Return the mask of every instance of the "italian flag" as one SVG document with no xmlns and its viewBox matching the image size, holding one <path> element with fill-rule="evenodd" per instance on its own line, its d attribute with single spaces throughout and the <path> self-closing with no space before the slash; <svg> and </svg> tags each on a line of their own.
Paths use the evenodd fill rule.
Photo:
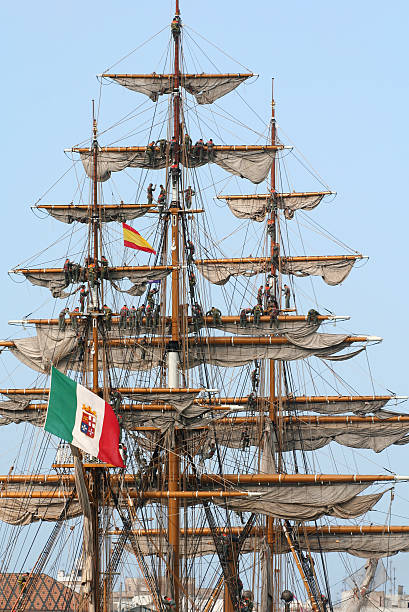
<svg viewBox="0 0 409 612">
<path fill-rule="evenodd" d="M 119 452 L 119 424 L 112 407 L 97 395 L 52 367 L 51 383 L 47 413 L 44 429 L 94 457 L 96 457 L 102 461 L 117 467 L 125 467 L 123 460 Z"/>
</svg>

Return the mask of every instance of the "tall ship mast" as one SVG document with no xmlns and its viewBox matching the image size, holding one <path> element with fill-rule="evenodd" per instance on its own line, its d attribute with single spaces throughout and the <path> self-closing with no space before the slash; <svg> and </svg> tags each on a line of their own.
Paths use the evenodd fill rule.
<svg viewBox="0 0 409 612">
<path fill-rule="evenodd" d="M 408 443 L 409 415 L 396 408 L 406 396 L 356 393 L 336 370 L 382 339 L 374 335 L 346 333 L 344 323 L 350 316 L 299 307 L 303 284 L 318 276 L 330 287 L 341 284 L 365 256 L 357 251 L 325 254 L 294 251 L 293 225 L 334 195 L 330 188 L 312 191 L 286 189 L 285 159 L 293 148 L 280 140 L 272 86 L 270 121 L 255 144 L 226 143 L 220 131 L 204 137 L 210 129 L 198 113 L 203 107 L 232 120 L 216 101 L 257 76 L 253 72 L 199 73 L 185 50 L 185 27 L 177 0 L 167 49 L 166 72 L 145 74 L 105 71 L 100 82 L 123 86 L 145 101 L 120 124 L 142 115 L 144 141 L 125 147 L 120 139 L 106 146 L 107 130 L 99 130 L 98 112 L 93 105 L 91 139 L 65 150 L 74 161 L 78 179 L 76 198 L 70 203 L 38 202 L 35 209 L 69 226 L 70 240 L 65 252 L 13 268 L 12 273 L 52 292 L 58 315 L 9 321 L 22 327 L 23 337 L 2 340 L 0 346 L 37 373 L 34 383 L 26 388 L 1 388 L 0 425 L 27 424 L 26 471 L 13 468 L 0 477 L 0 519 L 3 524 L 2 573 L 13 575 L 6 610 L 28 611 L 43 575 L 55 571 L 61 558 L 67 562 L 73 578 L 60 609 L 94 612 L 108 612 L 121 609 L 114 597 L 122 576 L 131 574 L 145 586 L 147 610 L 250 612 L 289 612 L 299 601 L 315 612 L 332 611 L 335 602 L 329 586 L 327 552 L 345 553 L 368 559 L 373 573 L 378 559 L 409 550 L 408 525 L 376 524 L 365 518 L 380 500 L 409 477 L 387 469 L 369 475 L 340 464 L 337 473 L 320 471 L 316 453 L 332 443 L 379 453 L 391 445 Z M 87 453 L 75 437 L 60 439 L 47 433 L 55 371 L 113 408 L 115 424 L 103 434 L 120 449 L 122 467 L 105 461 L 97 449 Z M 87 449 L 98 434 L 98 418 L 84 403 L 79 427 Z M 136 185 L 131 201 L 121 199 L 115 173 L 127 173 Z M 208 170 L 216 193 L 213 203 L 201 185 L 201 172 Z M 217 239 L 228 213 L 234 219 L 234 230 L 222 240 Z M 60 422 L 67 424 L 67 415 L 61 409 Z M 342 325 L 342 333 L 332 331 L 335 324 Z M 35 336 L 25 333 L 33 325 Z"/>
</svg>

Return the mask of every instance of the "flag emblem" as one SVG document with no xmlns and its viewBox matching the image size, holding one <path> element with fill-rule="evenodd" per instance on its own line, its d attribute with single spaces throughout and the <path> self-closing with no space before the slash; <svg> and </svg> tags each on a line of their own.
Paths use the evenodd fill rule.
<svg viewBox="0 0 409 612">
<path fill-rule="evenodd" d="M 80 429 L 82 433 L 86 435 L 91 438 L 94 438 L 95 434 L 96 426 L 97 419 L 96 412 L 92 410 L 90 406 L 83 404 L 82 409 L 82 416 Z"/>
<path fill-rule="evenodd" d="M 50 393 L 45 426 L 45 430 L 59 437 L 76 447 L 108 464 L 123 468 L 125 465 L 119 451 L 120 428 L 117 418 L 111 406 L 96 394 L 68 377 L 52 366 Z"/>
</svg>

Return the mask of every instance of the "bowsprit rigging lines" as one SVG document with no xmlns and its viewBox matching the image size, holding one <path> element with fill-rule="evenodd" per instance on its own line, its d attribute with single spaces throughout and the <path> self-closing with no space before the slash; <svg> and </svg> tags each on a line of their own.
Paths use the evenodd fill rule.
<svg viewBox="0 0 409 612">
<path fill-rule="evenodd" d="M 13 276 L 43 290 L 53 304 L 49 314 L 30 304 L 28 316 L 10 321 L 23 331 L 1 341 L 2 360 L 15 359 L 38 374 L 34 382 L 17 385 L 7 370 L 0 405 L 1 426 L 25 429 L 8 475 L 0 475 L 1 566 L 14 579 L 7 609 L 25 610 L 51 575 L 64 584 L 65 610 L 113 611 L 123 576 L 133 576 L 134 604 L 161 611 L 289 611 L 293 601 L 304 602 L 315 612 L 326 612 L 334 603 L 327 552 L 340 554 L 347 569 L 352 569 L 347 554 L 369 559 L 372 573 L 379 558 L 408 550 L 406 525 L 392 524 L 394 495 L 409 477 L 397 475 L 391 462 L 369 456 L 409 442 L 409 416 L 395 407 L 407 398 L 375 386 L 367 355 L 382 338 L 348 330 L 349 313 L 336 314 L 319 301 L 320 288 L 341 285 L 366 258 L 315 220 L 335 194 L 298 153 L 279 136 L 273 95 L 270 116 L 264 120 L 239 91 L 245 85 L 249 96 L 256 74 L 240 65 L 241 72 L 232 73 L 233 60 L 225 53 L 222 65 L 210 59 L 196 30 L 186 31 L 177 1 L 167 44 L 151 73 L 118 72 L 121 60 L 103 73 L 90 136 L 66 151 L 74 167 L 72 195 L 65 202 L 37 200 L 34 213 L 69 226 L 51 245 L 12 269 Z M 112 406 L 120 431 L 119 450 L 125 467 L 115 467 L 95 458 L 90 440 L 60 439 L 43 431 L 49 403 L 52 366 Z M 103 101 L 118 85 L 128 90 L 132 108 L 117 119 Z M 95 437 L 98 413 L 84 404 L 78 435 Z M 301 182 L 314 176 L 314 186 L 307 192 Z M 122 59 L 136 65 L 135 49 Z M 362 372 L 360 384 L 348 377 L 357 370 Z M 44 545 L 39 554 L 36 545 L 42 538 Z M 357 467 L 369 465 L 367 475 Z"/>
</svg>

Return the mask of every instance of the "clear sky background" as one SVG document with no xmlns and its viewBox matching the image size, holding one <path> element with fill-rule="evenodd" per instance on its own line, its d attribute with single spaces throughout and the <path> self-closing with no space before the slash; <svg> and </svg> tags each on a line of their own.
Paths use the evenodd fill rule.
<svg viewBox="0 0 409 612">
<path fill-rule="evenodd" d="M 387 3 L 376 0 L 343 1 L 297 0 L 215 1 L 181 0 L 182 17 L 191 37 L 205 46 L 193 29 L 261 76 L 253 85 L 245 85 L 241 95 L 267 122 L 270 111 L 271 76 L 275 78 L 275 94 L 281 137 L 288 136 L 330 186 L 339 193 L 334 203 L 314 213 L 316 220 L 342 240 L 371 259 L 362 269 L 354 271 L 341 287 L 327 288 L 320 280 L 315 286 L 321 302 L 336 313 L 352 315 L 350 331 L 381 335 L 385 342 L 371 350 L 371 371 L 380 394 L 388 388 L 400 394 L 409 393 L 407 370 L 408 334 L 408 148 L 408 51 L 409 2 L 396 0 Z M 170 0 L 151 2 L 91 0 L 63 2 L 34 2 L 3 3 L 0 43 L 3 59 L 1 113 L 3 192 L 0 251 L 3 295 L 0 305 L 0 333 L 4 338 L 11 335 L 7 320 L 20 317 L 48 302 L 46 291 L 12 283 L 6 271 L 55 240 L 64 230 L 56 221 L 36 219 L 29 208 L 70 165 L 62 150 L 90 136 L 90 99 L 99 97 L 99 83 L 94 77 L 169 23 L 173 9 Z M 112 86 L 103 92 L 100 120 L 103 126 L 137 105 L 142 97 Z M 167 32 L 159 45 L 149 44 L 116 68 L 120 72 L 158 72 Z M 375 472 L 387 464 L 398 473 L 408 473 L 409 450 L 405 447 L 389 450 L 387 460 L 373 454 Z M 392 522 L 409 524 L 409 485 L 401 485 L 396 499 L 397 517 Z M 70 201 L 76 181 L 69 178 L 62 188 L 57 187 L 48 203 Z M 5 442 L 0 457 L 2 471 L 10 466 L 9 454 L 15 452 L 12 438 L 3 436 Z M 395 563 L 398 582 L 408 585 L 405 556 Z M 19 379 L 9 377 L 9 360 L 0 373 L 0 387 L 13 386 Z M 237 72 L 243 70 L 213 49 L 222 69 Z M 241 120 L 250 124 L 256 117 L 241 108 Z M 224 109 L 237 104 L 233 93 L 223 101 Z M 301 191 L 312 187 L 298 182 L 294 187 Z M 335 575 L 342 576 L 342 570 L 334 568 Z M 355 384 L 361 374 L 355 372 Z M 374 523 L 384 519 L 374 516 Z"/>
</svg>

